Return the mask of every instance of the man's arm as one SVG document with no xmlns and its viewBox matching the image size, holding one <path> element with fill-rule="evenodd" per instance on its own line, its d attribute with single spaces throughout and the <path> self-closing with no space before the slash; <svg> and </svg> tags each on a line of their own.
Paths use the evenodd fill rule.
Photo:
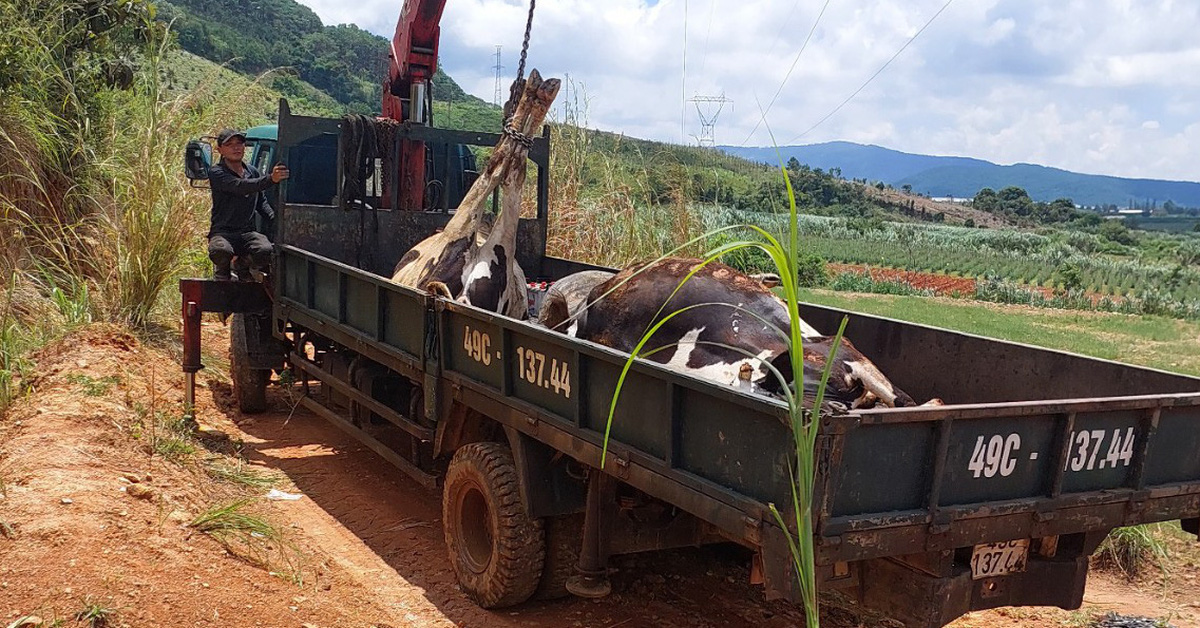
<svg viewBox="0 0 1200 628">
<path fill-rule="evenodd" d="M 222 167 L 212 167 L 209 172 L 209 179 L 211 188 L 216 191 L 246 196 L 266 190 L 274 183 L 270 175 L 264 175 L 247 178 L 239 178 L 227 169 Z"/>
<path fill-rule="evenodd" d="M 265 192 L 259 192 L 260 197 L 259 201 L 256 205 L 256 209 L 262 216 L 268 220 L 274 220 L 275 216 L 275 212 L 270 204 Z"/>
</svg>

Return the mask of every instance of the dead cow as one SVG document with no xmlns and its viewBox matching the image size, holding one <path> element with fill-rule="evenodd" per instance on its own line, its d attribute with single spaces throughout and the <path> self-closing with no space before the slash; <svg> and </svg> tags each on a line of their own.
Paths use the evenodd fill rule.
<svg viewBox="0 0 1200 628">
<path fill-rule="evenodd" d="M 576 336 L 631 353 L 647 330 L 672 312 L 681 311 L 660 328 L 642 350 L 642 356 L 675 369 L 755 393 L 778 395 L 783 389 L 767 365 L 772 365 L 790 382 L 792 378 L 788 341 L 789 319 L 785 304 L 759 281 L 720 263 L 711 263 L 694 274 L 681 288 L 680 283 L 701 261 L 696 259 L 671 258 L 632 266 L 594 288 L 587 299 L 590 305 L 575 321 Z M 889 406 L 916 406 L 912 398 L 896 387 L 845 338 L 838 347 L 825 399 L 853 408 L 872 407 L 876 402 Z M 801 320 L 804 349 L 805 397 L 811 399 L 833 345 L 833 337 L 823 336 Z"/>
<path fill-rule="evenodd" d="M 521 89 L 512 119 L 483 172 L 473 185 L 444 229 L 414 246 L 401 259 L 394 270 L 392 280 L 400 284 L 423 289 L 489 310 L 517 318 L 525 318 L 528 312 L 525 275 L 516 261 L 516 239 L 530 137 L 535 136 L 560 86 L 558 79 L 543 80 L 537 70 L 533 70 Z M 499 216 L 491 226 L 484 221 L 484 209 L 487 199 L 497 187 L 502 187 L 503 205 Z"/>
</svg>

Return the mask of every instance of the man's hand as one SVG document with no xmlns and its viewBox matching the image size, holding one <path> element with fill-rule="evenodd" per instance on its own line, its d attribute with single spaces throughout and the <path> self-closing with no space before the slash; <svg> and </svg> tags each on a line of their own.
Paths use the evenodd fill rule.
<svg viewBox="0 0 1200 628">
<path fill-rule="evenodd" d="M 273 167 L 270 175 L 272 182 L 277 184 L 281 181 L 289 178 L 289 171 L 286 165 L 282 164 L 278 164 Z"/>
</svg>

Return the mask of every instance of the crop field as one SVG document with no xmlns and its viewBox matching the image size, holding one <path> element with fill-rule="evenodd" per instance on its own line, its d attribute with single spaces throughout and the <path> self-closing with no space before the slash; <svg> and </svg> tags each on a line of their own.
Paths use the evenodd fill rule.
<svg viewBox="0 0 1200 628">
<path fill-rule="evenodd" d="M 842 281 L 831 287 L 840 290 L 902 294 L 908 292 L 882 285 L 887 282 L 906 284 L 905 273 L 915 273 L 923 279 L 911 288 L 1002 303 L 1030 304 L 1045 307 L 1160 315 L 1192 320 L 1200 319 L 1200 236 L 1185 234 L 1142 234 L 1124 245 L 1085 230 L 1065 229 L 1018 230 L 887 222 L 866 219 L 802 215 L 800 227 L 803 251 L 827 261 L 835 281 L 839 273 L 870 267 L 876 286 L 856 289 L 853 281 Z M 706 229 L 751 222 L 778 236 L 786 231 L 782 215 L 725 210 L 705 216 Z M 766 257 L 734 264 L 746 270 L 769 270 Z"/>
<path fill-rule="evenodd" d="M 1200 375 L 1200 323 L 1157 316 L 1139 316 L 1115 313 L 1047 309 L 985 303 L 940 297 L 930 297 L 840 293 L 828 290 L 807 290 L 801 298 L 807 302 L 997 338 L 1192 375 Z"/>
</svg>

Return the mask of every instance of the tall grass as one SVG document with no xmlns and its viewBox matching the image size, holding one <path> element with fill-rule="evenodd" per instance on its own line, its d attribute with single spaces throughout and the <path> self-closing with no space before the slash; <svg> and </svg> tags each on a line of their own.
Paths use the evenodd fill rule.
<svg viewBox="0 0 1200 628">
<path fill-rule="evenodd" d="M 189 251 L 203 240 L 204 199 L 189 191 L 183 181 L 178 165 L 181 148 L 188 137 L 197 131 L 197 119 L 192 113 L 195 103 L 190 94 L 171 99 L 165 98 L 162 78 L 169 40 L 163 30 L 159 36 L 148 41 L 143 59 L 144 67 L 131 91 L 115 94 L 116 99 L 129 104 L 122 108 L 129 113 L 113 120 L 107 154 L 100 164 L 112 200 L 102 218 L 105 255 L 113 260 L 108 282 L 110 306 L 108 318 L 142 327 L 148 322 L 160 294 L 185 269 Z"/>
<path fill-rule="evenodd" d="M 741 225 L 703 234 L 666 253 L 673 254 L 707 240 L 724 240 L 728 232 L 741 228 L 752 234 L 752 239 L 727 241 L 706 253 L 702 262 L 694 267 L 678 284 L 675 293 L 706 265 L 723 257 L 751 251 L 762 253 L 773 262 L 781 280 L 780 291 L 788 313 L 789 330 L 774 329 L 786 341 L 794 380 L 789 382 L 769 362 L 763 365 L 781 382 L 792 434 L 795 457 L 789 468 L 792 503 L 785 513 L 772 502 L 769 507 L 778 525 L 784 532 L 797 578 L 808 628 L 820 628 L 819 607 L 817 598 L 813 514 L 816 464 L 815 445 L 825 390 L 848 319 L 843 319 L 836 334 L 811 406 L 806 407 L 804 396 L 804 355 L 799 310 L 799 298 L 807 256 L 801 252 L 798 214 L 795 193 L 783 167 L 790 214 L 786 236 L 782 242 L 766 230 L 754 225 Z M 691 309 L 708 306 L 729 307 L 758 318 L 757 314 L 736 305 L 720 303 L 701 303 L 663 314 L 672 292 L 654 318 L 655 322 L 645 331 L 624 365 L 611 399 L 604 437 L 603 465 L 616 408 L 626 376 L 636 359 L 650 355 L 642 351 L 654 334 L 674 317 Z M 753 359 L 759 357 L 750 351 L 724 345 L 718 345 L 741 352 L 744 356 Z M 655 352 L 669 347 L 655 348 Z"/>
<path fill-rule="evenodd" d="M 1094 559 L 1099 566 L 1114 568 L 1123 574 L 1128 580 L 1133 580 L 1146 571 L 1148 567 L 1163 568 L 1164 562 L 1168 555 L 1168 551 L 1163 539 L 1163 531 L 1162 524 L 1148 524 L 1114 529 L 1096 551 Z"/>
<path fill-rule="evenodd" d="M 568 80 L 568 98 L 565 103 L 562 121 L 551 125 L 551 178 L 554 183 L 550 198 L 547 254 L 609 266 L 623 265 L 631 260 L 652 258 L 670 250 L 694 255 L 703 252 L 697 235 L 704 231 L 703 218 L 699 210 L 688 203 L 687 177 L 681 168 L 667 183 L 668 194 L 656 194 L 651 181 L 650 160 L 633 143 L 630 149 L 622 145 L 623 138 L 617 137 L 612 146 L 596 144 L 597 132 L 587 128 L 588 101 L 585 90 Z M 635 155 L 632 160 L 623 151 Z"/>
<path fill-rule="evenodd" d="M 203 252 L 208 210 L 208 192 L 189 188 L 180 168 L 182 146 L 188 138 L 213 132 L 217 128 L 261 121 L 266 90 L 256 82 L 230 80 L 223 69 L 210 70 L 189 89 L 168 89 L 174 64 L 182 57 L 173 49 L 168 26 L 153 20 L 153 9 L 141 0 L 32 0 L 28 3 L 0 2 L 0 144 L 0 347 L 0 411 L 20 393 L 32 349 L 92 320 L 114 322 L 138 329 L 177 317 L 170 286 L 182 273 L 198 271 L 207 263 Z"/>
</svg>

